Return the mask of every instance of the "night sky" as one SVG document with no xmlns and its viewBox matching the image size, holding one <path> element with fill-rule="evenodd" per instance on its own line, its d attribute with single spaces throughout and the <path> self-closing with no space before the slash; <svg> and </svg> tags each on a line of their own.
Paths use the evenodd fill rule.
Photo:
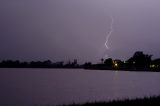
<svg viewBox="0 0 160 106">
<path fill-rule="evenodd" d="M 9 59 L 16 60 L 16 59 L 24 61 L 39 60 L 45 60 L 49 59 L 53 61 L 70 60 L 77 59 L 81 62 L 87 61 L 98 62 L 106 54 L 110 57 L 124 60 L 132 56 L 135 51 L 143 51 L 146 53 L 154 55 L 153 58 L 160 57 L 160 41 L 160 0 L 0 0 L 0 60 Z M 109 39 L 108 44 L 109 48 L 107 51 L 104 44 L 106 39 L 107 34 L 110 30 L 111 15 L 114 19 L 113 28 L 113 32 Z"/>
</svg>

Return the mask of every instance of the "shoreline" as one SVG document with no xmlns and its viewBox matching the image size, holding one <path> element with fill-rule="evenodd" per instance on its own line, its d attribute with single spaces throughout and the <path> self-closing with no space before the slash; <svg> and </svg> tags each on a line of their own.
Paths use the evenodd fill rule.
<svg viewBox="0 0 160 106">
<path fill-rule="evenodd" d="M 51 67 L 0 67 L 0 69 L 7 69 L 5 68 L 12 69 L 77 69 L 92 70 L 96 70 L 111 71 L 119 71 L 134 72 L 160 72 L 160 70 L 152 70 L 146 69 L 148 70 L 140 69 L 135 69 L 137 70 L 133 69 L 115 69 L 101 68 L 82 68 L 84 67 L 74 68 L 75 67 L 71 68 L 61 67 L 56 68 L 55 66 L 55 68 Z"/>
</svg>

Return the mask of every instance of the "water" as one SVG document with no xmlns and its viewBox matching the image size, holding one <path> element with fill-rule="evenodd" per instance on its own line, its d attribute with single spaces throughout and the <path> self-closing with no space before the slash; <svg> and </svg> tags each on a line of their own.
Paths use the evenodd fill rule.
<svg viewBox="0 0 160 106">
<path fill-rule="evenodd" d="M 78 69 L 0 69 L 0 105 L 7 106 L 27 106 L 42 105 L 46 105 L 69 104 L 74 102 L 77 103 L 81 103 L 95 101 L 108 101 L 114 99 L 132 98 L 148 96 L 156 95 L 160 95 L 160 83 L 159 85 L 160 77 L 160 73 L 152 72 L 136 72 L 114 71 L 88 70 Z"/>
</svg>

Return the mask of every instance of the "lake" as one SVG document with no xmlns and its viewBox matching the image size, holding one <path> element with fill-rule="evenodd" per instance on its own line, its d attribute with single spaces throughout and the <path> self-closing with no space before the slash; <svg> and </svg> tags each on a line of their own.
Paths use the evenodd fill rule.
<svg viewBox="0 0 160 106">
<path fill-rule="evenodd" d="M 19 69 L 14 69 L 0 68 L 0 105 L 7 106 L 23 106 L 46 105 L 69 104 L 74 102 L 76 103 L 80 103 L 96 101 L 108 101 L 114 99 L 134 98 L 139 97 L 158 95 L 160 95 L 160 83 L 159 85 L 160 77 L 160 73 L 156 72 L 139 72 L 117 71 L 91 70 L 75 69 Z"/>
</svg>

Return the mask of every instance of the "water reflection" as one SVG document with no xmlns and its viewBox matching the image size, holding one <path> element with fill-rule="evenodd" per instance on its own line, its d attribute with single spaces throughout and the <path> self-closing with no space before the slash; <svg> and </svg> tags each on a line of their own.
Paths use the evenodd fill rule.
<svg viewBox="0 0 160 106">
<path fill-rule="evenodd" d="M 0 69 L 0 96 L 1 104 L 9 105 L 24 106 L 29 106 L 35 104 L 66 104 L 75 102 L 80 103 L 90 101 L 100 101 L 121 98 L 130 98 L 141 97 L 151 95 L 156 95 L 160 94 L 160 88 L 159 83 L 160 77 L 160 73 L 144 72 L 136 72 L 114 71 L 107 71 L 89 70 L 85 70 L 57 69 Z"/>
</svg>

